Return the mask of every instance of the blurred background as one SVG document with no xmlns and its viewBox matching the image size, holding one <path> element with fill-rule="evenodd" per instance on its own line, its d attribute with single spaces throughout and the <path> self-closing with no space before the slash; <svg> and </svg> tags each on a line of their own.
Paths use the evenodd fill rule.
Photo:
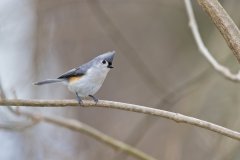
<svg viewBox="0 0 240 160">
<path fill-rule="evenodd" d="M 240 111 L 239 84 L 226 80 L 216 72 L 199 52 L 193 39 L 188 23 L 184 2 L 176 0 L 55 0 L 0 0 L 0 78 L 2 86 L 9 98 L 14 98 L 13 91 L 15 91 L 18 98 L 31 99 L 72 99 L 76 96 L 69 92 L 65 86 L 60 85 L 32 86 L 32 82 L 57 77 L 68 70 L 88 61 L 92 58 L 104 52 L 115 50 L 117 53 L 114 60 L 114 69 L 110 72 L 101 89 L 96 95 L 100 99 L 137 104 L 176 112 L 202 119 L 236 130 L 240 130 L 239 117 Z M 79 120 L 115 138 L 133 146 L 161 160 L 200 160 L 204 159 L 215 160 L 235 160 L 240 159 L 239 142 L 202 129 L 164 119 L 131 112 L 107 109 L 74 107 L 58 108 L 22 108 L 22 110 L 30 110 L 50 115 L 52 114 Z M 0 160 L 55 160 L 129 160 L 134 158 L 117 151 L 85 135 L 45 123 L 41 123 L 20 132 L 0 129 Z M 230 68 L 233 72 L 237 72 L 239 68 L 238 63 L 218 31 L 208 17 L 194 0 L 193 5 L 200 31 L 206 45 L 220 63 Z M 221 2 L 238 26 L 240 22 L 239 10 L 240 1 L 236 0 L 222 0 Z M 6 108 L 0 107 L 0 124 L 14 126 L 24 120 L 11 114 Z"/>
</svg>

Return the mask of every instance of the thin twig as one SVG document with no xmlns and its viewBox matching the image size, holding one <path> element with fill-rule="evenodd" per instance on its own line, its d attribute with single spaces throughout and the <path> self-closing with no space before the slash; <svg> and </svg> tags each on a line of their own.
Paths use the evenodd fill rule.
<svg viewBox="0 0 240 160">
<path fill-rule="evenodd" d="M 25 131 L 25 130 L 33 127 L 37 125 L 40 121 L 36 120 L 31 120 L 33 121 L 26 123 L 28 122 L 19 122 L 15 121 L 17 122 L 11 122 L 15 124 L 0 124 L 0 129 L 11 131 L 16 131 L 20 132 Z M 20 116 L 19 114 L 18 116 Z"/>
<path fill-rule="evenodd" d="M 216 26 L 221 33 L 228 45 L 231 50 L 232 50 L 238 61 L 239 63 L 240 61 L 240 32 L 238 28 L 231 18 L 222 6 L 218 1 L 219 0 L 198 0 L 199 5 L 202 7 L 205 12 L 209 15 Z"/>
<path fill-rule="evenodd" d="M 135 148 L 128 145 L 111 137 L 106 135 L 100 131 L 88 125 L 76 120 L 72 119 L 65 118 L 51 115 L 44 115 L 28 112 L 24 111 L 20 111 L 20 115 L 21 115 L 25 116 L 34 120 L 42 121 L 56 125 L 75 131 L 83 133 L 99 141 L 108 145 L 117 150 L 120 150 L 133 156 L 138 159 L 145 160 L 156 160 L 156 159 Z"/>
<path fill-rule="evenodd" d="M 161 110 L 143 106 L 131 104 L 117 102 L 100 100 L 96 106 L 93 101 L 85 100 L 84 102 L 84 106 L 82 107 L 99 107 L 117 109 L 135 112 L 147 114 L 161 117 L 169 119 L 179 123 L 185 123 L 212 131 L 217 133 L 240 141 L 240 133 L 221 126 L 202 120 L 177 113 Z M 10 100 L 0 100 L 0 105 L 3 106 L 23 106 L 42 107 L 54 107 L 75 106 L 79 106 L 79 104 L 74 100 L 27 100 L 14 99 Z"/>
<path fill-rule="evenodd" d="M 226 78 L 235 82 L 240 82 L 240 71 L 236 74 L 231 73 L 231 71 L 226 67 L 218 63 L 217 61 L 212 55 L 209 51 L 204 44 L 204 43 L 199 32 L 198 27 L 194 14 L 192 7 L 191 2 L 190 0 L 185 0 L 185 4 L 187 12 L 189 19 L 189 25 L 191 29 L 193 35 L 199 50 L 202 54 L 213 67 L 216 70 L 222 75 Z"/>
</svg>

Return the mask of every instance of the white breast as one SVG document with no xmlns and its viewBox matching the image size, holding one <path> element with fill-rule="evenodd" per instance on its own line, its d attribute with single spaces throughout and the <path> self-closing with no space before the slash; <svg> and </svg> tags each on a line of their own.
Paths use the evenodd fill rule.
<svg viewBox="0 0 240 160">
<path fill-rule="evenodd" d="M 103 83 L 110 69 L 108 68 L 101 68 L 103 69 L 96 68 L 92 68 L 88 70 L 86 74 L 81 77 L 80 80 L 77 81 L 73 83 L 69 84 L 68 85 L 69 90 L 76 93 L 77 92 L 80 97 L 86 97 L 90 95 L 93 95 L 99 90 Z"/>
</svg>

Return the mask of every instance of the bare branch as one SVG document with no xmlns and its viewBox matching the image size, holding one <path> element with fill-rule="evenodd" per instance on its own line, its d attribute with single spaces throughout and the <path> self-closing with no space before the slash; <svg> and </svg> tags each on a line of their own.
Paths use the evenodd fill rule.
<svg viewBox="0 0 240 160">
<path fill-rule="evenodd" d="M 108 101 L 100 100 L 96 106 L 93 101 L 85 100 L 84 102 L 84 106 L 82 107 L 99 107 L 117 109 L 135 112 L 147 114 L 161 117 L 176 121 L 176 122 L 181 123 L 185 123 L 212 131 L 217 133 L 240 141 L 240 133 L 221 126 L 202 120 L 177 113 L 147 107 L 138 105 L 124 103 Z M 14 99 L 10 100 L 0 100 L 0 105 L 5 106 L 23 106 L 42 107 L 54 107 L 75 106 L 79 106 L 79 104 L 74 100 L 23 100 Z"/>
<path fill-rule="evenodd" d="M 76 120 L 59 117 L 51 115 L 52 116 L 43 115 L 30 112 L 23 111 L 17 110 L 20 108 L 14 108 L 10 105 L 6 105 L 10 112 L 16 115 L 17 116 L 22 116 L 26 118 L 30 118 L 32 120 L 30 124 L 24 125 L 15 124 L 10 126 L 5 124 L 0 124 L 0 129 L 2 129 L 12 131 L 24 131 L 24 130 L 34 126 L 38 123 L 42 121 L 56 125 L 79 132 L 83 133 L 95 139 L 108 145 L 117 150 L 119 150 L 133 156 L 138 159 L 143 160 L 156 160 L 156 159 L 133 147 L 115 139 L 109 136 L 108 136 L 94 128 Z M 1 87 L 1 82 L 0 85 L 0 93 L 1 91 L 6 99 L 4 91 Z M 13 97 L 17 97 L 15 93 Z M 0 100 L 2 100 L 1 97 L 0 95 Z"/>
<path fill-rule="evenodd" d="M 209 51 L 204 44 L 204 43 L 199 32 L 197 24 L 192 7 L 191 2 L 190 0 L 185 0 L 185 4 L 188 16 L 189 16 L 189 25 L 191 29 L 193 35 L 199 50 L 202 54 L 213 67 L 216 70 L 222 75 L 226 78 L 235 82 L 240 82 L 240 72 L 239 72 L 236 74 L 231 73 L 231 72 L 227 67 L 223 66 L 216 61 L 216 60 Z"/>
<path fill-rule="evenodd" d="M 240 32 L 238 28 L 231 18 L 227 13 L 225 10 L 218 1 L 219 0 L 198 0 L 198 2 L 200 5 L 204 10 L 210 16 L 212 20 L 215 24 L 218 29 L 221 33 L 228 45 L 231 50 L 232 50 L 238 61 L 239 63 L 240 61 Z"/>
<path fill-rule="evenodd" d="M 60 117 L 51 115 L 51 116 L 44 115 L 28 112 L 20 111 L 20 115 L 25 116 L 34 120 L 35 122 L 36 120 L 41 121 L 39 120 L 49 123 L 75 131 L 83 133 L 95 139 L 108 145 L 117 150 L 120 150 L 129 154 L 130 155 L 131 155 L 138 159 L 145 160 L 156 160 L 156 159 L 146 154 L 139 150 L 113 138 L 109 136 L 108 136 L 94 128 L 77 120 Z"/>
<path fill-rule="evenodd" d="M 94 128 L 76 120 L 69 119 L 55 116 L 51 115 L 52 116 L 43 115 L 30 112 L 22 111 L 20 111 L 18 107 L 13 109 L 12 105 L 6 105 L 10 112 L 17 116 L 22 116 L 26 118 L 30 118 L 32 120 L 30 124 L 24 125 L 15 124 L 10 126 L 5 124 L 0 125 L 0 129 L 8 130 L 13 131 L 22 131 L 29 128 L 34 126 L 38 123 L 42 121 L 56 125 L 73 130 L 79 132 L 83 133 L 93 138 L 110 146 L 115 149 L 129 154 L 138 159 L 143 160 L 156 160 L 156 159 L 137 149 L 129 145 L 115 139 L 109 136 L 108 136 Z M 5 93 L 0 82 L 0 101 L 4 99 L 6 99 Z M 17 98 L 16 92 L 13 92 L 15 99 Z"/>
<path fill-rule="evenodd" d="M 11 122 L 15 124 L 0 124 L 0 129 L 11 131 L 16 131 L 20 132 L 25 131 L 25 130 L 33 127 L 41 121 L 38 120 L 31 120 L 33 121 L 26 123 L 28 122 L 19 122 L 15 121 L 17 122 Z"/>
</svg>

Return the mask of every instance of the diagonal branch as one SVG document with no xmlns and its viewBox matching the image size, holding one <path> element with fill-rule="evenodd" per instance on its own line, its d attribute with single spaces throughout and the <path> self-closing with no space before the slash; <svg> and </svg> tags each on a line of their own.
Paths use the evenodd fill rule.
<svg viewBox="0 0 240 160">
<path fill-rule="evenodd" d="M 192 7 L 191 2 L 190 0 L 185 0 L 185 4 L 187 12 L 189 19 L 189 25 L 191 29 L 193 35 L 199 50 L 202 54 L 213 67 L 216 71 L 217 71 L 223 76 L 226 78 L 235 82 L 240 82 L 240 72 L 239 72 L 236 74 L 231 73 L 231 71 L 226 67 L 218 63 L 217 61 L 212 55 L 209 51 L 204 44 L 204 43 L 199 32 L 197 24 Z"/>
<path fill-rule="evenodd" d="M 218 1 L 219 0 L 198 0 L 199 5 L 202 7 L 205 12 L 209 15 L 216 26 L 221 33 L 228 45 L 231 50 L 232 50 L 238 61 L 239 63 L 240 61 L 240 32 L 238 28 L 231 18 L 222 6 Z"/>
<path fill-rule="evenodd" d="M 135 112 L 162 117 L 167 119 L 174 120 L 175 122 L 188 124 L 202 128 L 212 131 L 217 133 L 240 141 L 240 133 L 221 126 L 202 120 L 177 113 L 147 107 L 138 105 L 123 103 L 110 101 L 106 101 L 100 100 L 96 106 L 94 102 L 87 100 L 84 101 L 84 106 L 82 107 L 97 107 L 108 108 L 117 109 Z M 55 107 L 74 106 L 79 106 L 79 104 L 74 100 L 18 100 L 20 99 L 5 100 L 1 99 L 3 100 L 0 100 L 0 106 L 22 106 L 43 107 Z"/>
<path fill-rule="evenodd" d="M 20 111 L 20 115 L 25 116 L 39 122 L 39 121 L 43 121 L 52 124 L 69 129 L 74 131 L 83 133 L 99 141 L 108 145 L 117 150 L 120 150 L 131 155 L 136 158 L 142 160 L 156 160 L 156 159 L 135 148 L 128 145 L 111 137 L 92 127 L 79 121 L 72 119 L 65 118 L 51 115 L 45 115 L 28 112 L 24 111 Z"/>
<path fill-rule="evenodd" d="M 29 112 L 19 110 L 19 108 L 13 108 L 9 105 L 6 105 L 11 113 L 15 114 L 17 116 L 24 116 L 25 118 L 29 118 L 33 121 L 31 122 L 33 123 L 19 127 L 19 125 L 11 126 L 6 125 L 4 124 L 0 125 L 0 129 L 10 130 L 13 131 L 13 130 L 18 131 L 22 131 L 36 125 L 38 123 L 42 121 L 45 122 L 69 129 L 74 131 L 83 133 L 99 141 L 108 145 L 117 150 L 119 150 L 133 156 L 134 157 L 141 160 L 156 160 L 156 159 L 145 153 L 129 145 L 115 139 L 88 125 L 76 120 L 70 119 L 65 118 L 52 115 L 51 116 L 47 115 L 45 115 Z M 1 87 L 1 82 L 0 84 L 0 100 L 2 100 L 1 97 L 6 98 L 4 91 Z M 16 94 L 13 95 L 16 97 Z"/>
<path fill-rule="evenodd" d="M 40 121 L 36 120 L 31 121 L 30 123 L 14 122 L 14 124 L 0 124 L 0 129 L 11 131 L 17 131 L 21 132 L 26 130 L 27 129 L 31 128 L 38 124 Z"/>
</svg>

